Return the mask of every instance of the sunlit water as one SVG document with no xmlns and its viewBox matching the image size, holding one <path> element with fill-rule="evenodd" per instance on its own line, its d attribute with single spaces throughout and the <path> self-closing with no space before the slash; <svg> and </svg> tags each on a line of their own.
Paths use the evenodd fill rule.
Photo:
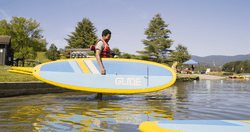
<svg viewBox="0 0 250 132">
<path fill-rule="evenodd" d="M 157 92 L 129 95 L 108 95 L 104 94 L 102 101 L 87 101 L 86 99 L 89 95 L 89 93 L 81 92 L 74 92 L 59 94 L 46 94 L 14 97 L 4 98 L 0 98 L 0 128 L 1 132 L 6 131 L 57 131 L 61 132 L 66 131 L 115 131 L 134 132 L 139 131 L 138 127 L 141 122 L 148 121 L 171 120 L 220 120 L 224 119 L 235 120 L 250 120 L 250 80 L 200 80 L 202 81 L 186 82 L 177 82 L 171 87 Z"/>
</svg>

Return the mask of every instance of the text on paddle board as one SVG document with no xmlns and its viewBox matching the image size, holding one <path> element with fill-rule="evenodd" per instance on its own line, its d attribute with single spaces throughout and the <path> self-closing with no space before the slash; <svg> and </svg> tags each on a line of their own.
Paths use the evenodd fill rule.
<svg viewBox="0 0 250 132">
<path fill-rule="evenodd" d="M 125 79 L 121 77 L 117 77 L 115 80 L 115 84 L 118 85 L 130 85 L 141 86 L 141 78 L 129 78 Z"/>
</svg>

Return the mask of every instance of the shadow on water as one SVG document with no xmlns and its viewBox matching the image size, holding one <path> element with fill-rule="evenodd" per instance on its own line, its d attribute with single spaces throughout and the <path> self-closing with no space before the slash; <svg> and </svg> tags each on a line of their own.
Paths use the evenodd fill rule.
<svg viewBox="0 0 250 132">
<path fill-rule="evenodd" d="M 158 100 L 161 101 L 166 100 L 170 100 L 173 98 L 166 96 L 144 96 L 136 97 L 132 95 L 133 96 L 129 95 L 125 95 L 115 96 L 110 95 L 108 96 L 104 96 L 103 95 L 102 100 L 96 99 L 89 99 L 89 97 L 57 97 L 57 99 L 64 100 L 82 101 L 94 101 L 92 102 L 101 101 L 130 101 L 135 100 L 133 101 L 147 100 L 151 101 L 156 100 L 154 101 Z"/>
<path fill-rule="evenodd" d="M 156 100 L 160 101 L 169 100 L 173 99 L 167 96 L 146 96 L 145 95 L 144 100 L 149 100 L 154 101 L 152 100 L 158 101 Z"/>
<path fill-rule="evenodd" d="M 67 100 L 80 101 L 95 101 L 93 102 L 98 101 L 118 101 L 125 100 L 129 100 L 129 97 L 127 97 L 121 96 L 123 97 L 117 96 L 104 96 L 103 95 L 102 100 L 96 99 L 92 99 L 94 98 L 89 99 L 89 97 L 57 97 L 57 99 Z"/>
</svg>

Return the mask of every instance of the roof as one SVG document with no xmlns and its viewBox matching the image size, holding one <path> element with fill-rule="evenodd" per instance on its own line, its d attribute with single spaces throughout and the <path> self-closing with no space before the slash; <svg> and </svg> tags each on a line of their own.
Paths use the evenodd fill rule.
<svg viewBox="0 0 250 132">
<path fill-rule="evenodd" d="M 192 59 L 189 60 L 183 63 L 184 64 L 199 64 L 199 62 L 197 62 Z"/>
<path fill-rule="evenodd" d="M 91 48 L 73 48 L 71 49 L 62 49 L 62 51 L 83 51 L 87 53 L 91 53 L 95 52 L 89 49 Z"/>
<path fill-rule="evenodd" d="M 11 37 L 9 36 L 4 36 L 0 35 L 0 44 L 6 44 L 6 45 L 10 43 Z"/>
</svg>

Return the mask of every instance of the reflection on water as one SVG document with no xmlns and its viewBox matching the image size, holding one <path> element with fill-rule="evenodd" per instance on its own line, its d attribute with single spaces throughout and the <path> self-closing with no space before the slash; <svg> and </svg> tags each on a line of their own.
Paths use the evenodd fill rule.
<svg viewBox="0 0 250 132">
<path fill-rule="evenodd" d="M 75 92 L 59 94 L 49 94 L 4 98 L 0 98 L 0 131 L 7 131 L 84 131 L 138 131 L 139 124 L 144 121 L 167 120 L 204 120 L 208 119 L 219 120 L 225 119 L 236 120 L 249 120 L 250 118 L 249 112 L 250 106 L 250 91 L 249 80 L 200 80 L 202 81 L 186 82 L 177 82 L 171 87 L 157 92 L 128 95 L 114 95 L 108 94 L 104 95 L 102 101 L 87 101 L 86 99 L 90 93 L 80 92 Z"/>
</svg>

